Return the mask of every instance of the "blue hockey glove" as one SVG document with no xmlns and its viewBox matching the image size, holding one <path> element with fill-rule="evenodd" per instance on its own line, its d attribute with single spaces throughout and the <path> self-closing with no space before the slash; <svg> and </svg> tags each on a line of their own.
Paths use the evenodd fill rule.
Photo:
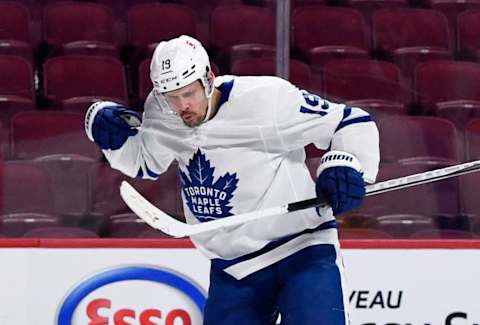
<svg viewBox="0 0 480 325">
<path fill-rule="evenodd" d="M 101 148 L 115 150 L 120 148 L 130 136 L 136 135 L 138 131 L 137 127 L 141 125 L 141 118 L 139 114 L 122 106 L 119 104 L 111 102 L 97 102 L 92 105 L 87 112 L 86 117 L 86 131 L 89 138 L 93 141 Z"/>
<path fill-rule="evenodd" d="M 330 205 L 335 215 L 338 215 L 352 209 L 358 208 L 361 204 L 365 195 L 365 185 L 361 170 L 360 164 L 354 156 L 346 152 L 334 151 L 330 151 L 323 156 L 319 167 L 317 171 L 316 193 L 318 197 L 327 201 Z"/>
</svg>

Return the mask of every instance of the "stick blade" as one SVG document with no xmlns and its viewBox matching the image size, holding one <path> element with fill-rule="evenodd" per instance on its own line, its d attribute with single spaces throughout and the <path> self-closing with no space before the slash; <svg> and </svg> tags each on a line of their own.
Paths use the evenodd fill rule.
<svg viewBox="0 0 480 325">
<path fill-rule="evenodd" d="M 120 188 L 120 195 L 129 208 L 139 217 L 152 227 L 174 237 L 178 238 L 187 236 L 188 232 L 188 225 L 181 222 L 162 211 L 153 205 L 139 193 L 126 181 L 122 181 Z"/>
</svg>

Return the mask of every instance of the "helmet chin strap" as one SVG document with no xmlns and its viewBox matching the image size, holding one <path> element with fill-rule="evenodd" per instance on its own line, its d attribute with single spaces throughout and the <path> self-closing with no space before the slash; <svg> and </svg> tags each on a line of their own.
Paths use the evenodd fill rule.
<svg viewBox="0 0 480 325">
<path fill-rule="evenodd" d="M 208 121 L 211 117 L 213 111 L 212 106 L 212 97 L 214 90 L 213 79 L 212 81 L 208 80 L 209 79 L 205 77 L 206 80 L 204 81 L 205 93 L 208 102 L 207 107 L 207 111 L 205 117 L 201 123 L 204 123 Z"/>
</svg>

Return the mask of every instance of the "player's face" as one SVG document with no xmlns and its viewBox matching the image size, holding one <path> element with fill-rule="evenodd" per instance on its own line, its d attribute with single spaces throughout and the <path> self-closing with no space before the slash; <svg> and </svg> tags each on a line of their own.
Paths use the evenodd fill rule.
<svg viewBox="0 0 480 325">
<path fill-rule="evenodd" d="M 164 95 L 170 106 L 182 119 L 185 124 L 190 127 L 199 126 L 204 119 L 207 111 L 208 101 L 204 91 L 204 89 L 199 80 L 191 84 L 176 90 L 165 93 Z"/>
</svg>

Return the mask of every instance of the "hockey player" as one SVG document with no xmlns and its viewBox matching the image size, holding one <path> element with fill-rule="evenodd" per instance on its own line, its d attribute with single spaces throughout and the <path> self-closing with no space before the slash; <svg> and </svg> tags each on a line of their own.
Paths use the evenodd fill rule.
<svg viewBox="0 0 480 325">
<path fill-rule="evenodd" d="M 151 78 L 154 86 L 145 103 L 143 118 L 133 111 L 114 102 L 97 102 L 90 107 L 86 115 L 86 131 L 89 138 L 101 147 L 111 166 L 132 177 L 156 179 L 175 159 L 179 164 L 185 215 L 187 223 L 198 223 L 305 199 L 318 195 L 328 201 L 329 205 L 316 209 L 308 209 L 285 215 L 261 220 L 193 236 L 192 240 L 198 249 L 211 260 L 210 284 L 203 324 L 262 325 L 272 324 L 280 311 L 283 324 L 343 325 L 348 323 L 348 302 L 334 216 L 359 206 L 365 193 L 365 182 L 374 182 L 378 169 L 379 155 L 378 132 L 369 115 L 360 109 L 330 102 L 295 86 L 281 78 L 266 76 L 229 76 L 215 77 L 211 70 L 207 53 L 198 41 L 186 35 L 157 45 L 151 61 Z M 322 157 L 314 183 L 306 167 L 304 147 L 311 143 L 329 151 Z"/>
</svg>

